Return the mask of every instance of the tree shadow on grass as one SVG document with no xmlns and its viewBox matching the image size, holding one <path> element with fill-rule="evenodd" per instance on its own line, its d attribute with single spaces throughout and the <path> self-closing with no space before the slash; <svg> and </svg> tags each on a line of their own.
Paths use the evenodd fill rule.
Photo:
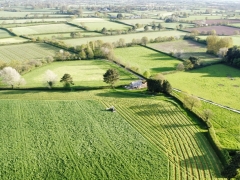
<svg viewBox="0 0 240 180">
<path fill-rule="evenodd" d="M 175 70 L 175 67 L 159 67 L 155 68 L 151 68 L 151 71 L 162 73 L 160 72 L 171 71 Z"/>
<path fill-rule="evenodd" d="M 123 98 L 140 98 L 149 97 L 151 96 L 144 93 L 138 92 L 132 92 L 120 91 L 115 90 L 111 91 L 102 93 L 98 93 L 95 95 L 102 97 L 108 97 Z"/>
</svg>

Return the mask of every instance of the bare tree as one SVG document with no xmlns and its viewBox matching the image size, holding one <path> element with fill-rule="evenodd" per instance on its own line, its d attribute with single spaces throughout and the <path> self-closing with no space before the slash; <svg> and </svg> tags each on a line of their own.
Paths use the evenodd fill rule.
<svg viewBox="0 0 240 180">
<path fill-rule="evenodd" d="M 18 86 L 26 84 L 26 82 L 16 70 L 17 69 L 15 69 L 11 67 L 4 67 L 6 68 L 2 68 L 4 69 L 0 71 L 0 78 L 1 78 L 3 83 L 7 85 L 12 87 L 12 90 L 16 84 Z"/>
<path fill-rule="evenodd" d="M 45 86 L 47 86 L 50 90 L 53 86 L 57 81 L 57 75 L 50 70 L 47 70 L 44 75 L 44 79 L 43 79 Z"/>
<path fill-rule="evenodd" d="M 191 95 L 185 95 L 184 100 L 184 105 L 190 109 L 191 111 L 194 107 L 198 107 L 201 106 L 201 102 L 199 98 Z"/>
<path fill-rule="evenodd" d="M 203 110 L 203 114 L 202 114 L 205 121 L 206 119 L 206 122 L 210 121 L 208 120 L 212 118 L 213 114 L 213 112 L 209 109 L 205 109 Z"/>
</svg>

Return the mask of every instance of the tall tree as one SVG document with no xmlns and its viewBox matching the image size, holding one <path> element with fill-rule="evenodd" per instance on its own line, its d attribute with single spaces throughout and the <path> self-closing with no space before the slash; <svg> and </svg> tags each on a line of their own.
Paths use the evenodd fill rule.
<svg viewBox="0 0 240 180">
<path fill-rule="evenodd" d="M 104 75 L 103 76 L 103 81 L 107 83 L 108 84 L 110 84 L 112 88 L 114 88 L 114 84 L 119 80 L 119 74 L 117 70 L 115 69 L 108 69 Z"/>
<path fill-rule="evenodd" d="M 141 43 L 146 46 L 147 42 L 148 44 L 148 39 L 145 35 L 143 38 L 142 36 Z"/>
<path fill-rule="evenodd" d="M 67 74 L 64 74 L 60 81 L 61 82 L 62 82 L 64 87 L 67 88 L 68 88 L 72 85 L 74 85 L 71 75 L 66 73 Z"/>
</svg>

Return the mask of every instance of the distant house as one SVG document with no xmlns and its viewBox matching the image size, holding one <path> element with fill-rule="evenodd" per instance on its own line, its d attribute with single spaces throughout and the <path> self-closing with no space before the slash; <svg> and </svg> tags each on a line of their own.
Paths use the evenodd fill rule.
<svg viewBox="0 0 240 180">
<path fill-rule="evenodd" d="M 142 81 L 143 80 L 136 80 L 138 81 L 134 81 L 129 84 L 129 86 L 125 86 L 126 89 L 139 89 L 147 87 L 147 83 Z"/>
</svg>

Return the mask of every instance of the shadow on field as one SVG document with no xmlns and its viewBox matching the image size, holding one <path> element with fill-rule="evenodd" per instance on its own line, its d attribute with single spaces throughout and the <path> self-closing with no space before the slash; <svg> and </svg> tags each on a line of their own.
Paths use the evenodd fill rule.
<svg viewBox="0 0 240 180">
<path fill-rule="evenodd" d="M 167 124 L 160 124 L 162 128 L 167 128 L 165 129 L 172 128 L 178 128 L 185 127 L 194 126 L 198 126 L 198 124 L 190 123 L 192 124 L 178 124 L 171 123 Z"/>
<path fill-rule="evenodd" d="M 157 68 L 151 68 L 152 71 L 159 72 L 159 73 L 167 71 L 174 71 L 175 69 L 175 67 L 159 67 Z M 176 65 L 177 65 L 177 64 L 176 63 Z"/>
<path fill-rule="evenodd" d="M 165 60 L 163 61 L 168 60 L 173 60 L 174 58 L 170 56 L 164 54 L 156 53 L 158 52 L 154 53 L 151 53 L 146 56 L 141 56 L 143 57 L 150 58 L 148 59 L 155 60 Z"/>
<path fill-rule="evenodd" d="M 102 97 L 109 97 L 124 98 L 135 98 L 144 97 L 148 97 L 150 96 L 142 93 L 136 92 L 125 92 L 127 91 L 122 92 L 120 91 L 114 90 L 111 92 L 102 93 L 98 93 L 95 95 Z"/>
</svg>

